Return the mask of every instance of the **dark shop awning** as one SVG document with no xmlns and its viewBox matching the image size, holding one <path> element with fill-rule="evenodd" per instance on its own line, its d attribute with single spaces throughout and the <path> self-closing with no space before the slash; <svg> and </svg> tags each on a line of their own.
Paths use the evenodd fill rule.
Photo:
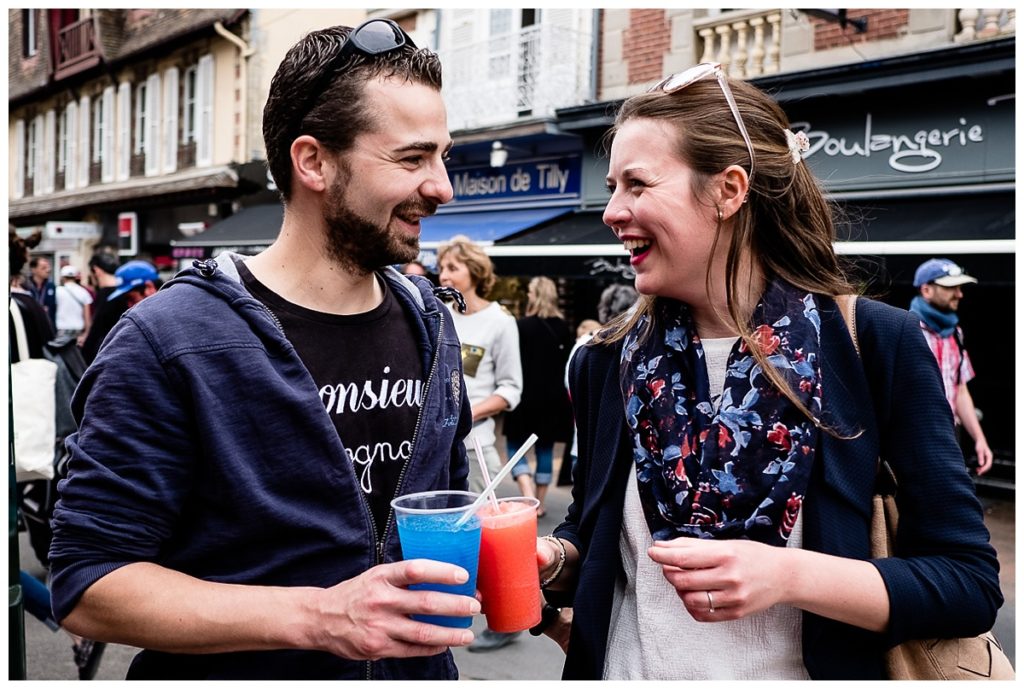
<svg viewBox="0 0 1024 689">
<path fill-rule="evenodd" d="M 244 208 L 192 238 L 171 240 L 172 247 L 222 247 L 265 246 L 271 244 L 278 236 L 283 221 L 283 207 L 280 203 L 256 205 Z"/>
<path fill-rule="evenodd" d="M 425 218 L 421 221 L 421 246 L 428 249 L 433 248 L 459 234 L 466 235 L 475 242 L 490 243 L 535 227 L 553 219 L 571 212 L 571 210 L 564 207 L 549 208 L 517 209 L 468 212 L 439 214 Z"/>
<path fill-rule="evenodd" d="M 842 254 L 887 255 L 1007 254 L 1015 252 L 1015 200 L 1013 191 L 968 194 L 938 193 L 934 189 L 888 196 L 847 195 L 836 202 L 847 218 L 838 224 L 836 250 Z M 498 241 L 487 252 L 494 257 L 537 257 L 594 256 L 621 257 L 625 252 L 601 219 L 602 211 L 579 211 L 536 229 L 525 231 Z"/>
</svg>

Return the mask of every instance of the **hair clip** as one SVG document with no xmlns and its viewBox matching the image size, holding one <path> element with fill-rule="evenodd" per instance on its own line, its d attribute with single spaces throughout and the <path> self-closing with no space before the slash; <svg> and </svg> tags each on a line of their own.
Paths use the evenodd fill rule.
<svg viewBox="0 0 1024 689">
<path fill-rule="evenodd" d="M 808 151 L 810 146 L 810 142 L 805 132 L 801 131 L 795 133 L 786 128 L 784 131 L 792 158 L 794 164 L 799 163 L 802 159 L 802 153 Z"/>
</svg>

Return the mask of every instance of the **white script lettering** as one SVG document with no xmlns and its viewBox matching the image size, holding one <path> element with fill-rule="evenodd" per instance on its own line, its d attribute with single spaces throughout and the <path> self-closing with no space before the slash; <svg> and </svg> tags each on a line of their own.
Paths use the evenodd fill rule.
<svg viewBox="0 0 1024 689">
<path fill-rule="evenodd" d="M 937 129 L 921 130 L 911 134 L 874 133 L 872 114 L 868 113 L 865 118 L 864 136 L 861 140 L 848 141 L 845 137 L 835 138 L 827 131 L 812 130 L 808 122 L 793 123 L 793 130 L 805 132 L 811 144 L 804 157 L 808 158 L 820 151 L 829 156 L 859 157 L 870 158 L 873 153 L 891 151 L 887 163 L 895 171 L 910 173 L 921 173 L 936 169 L 943 161 L 940 149 L 947 149 L 954 146 L 964 147 L 985 141 L 983 127 L 977 124 L 969 125 L 964 117 L 958 118 L 958 125 L 944 130 Z"/>
<path fill-rule="evenodd" d="M 324 386 L 319 390 L 320 397 L 328 413 L 341 414 L 347 411 L 353 412 L 402 407 L 421 407 L 423 381 L 411 379 L 401 379 L 391 382 L 387 377 L 391 367 L 385 367 L 380 381 L 367 380 L 362 383 L 342 383 Z"/>
</svg>

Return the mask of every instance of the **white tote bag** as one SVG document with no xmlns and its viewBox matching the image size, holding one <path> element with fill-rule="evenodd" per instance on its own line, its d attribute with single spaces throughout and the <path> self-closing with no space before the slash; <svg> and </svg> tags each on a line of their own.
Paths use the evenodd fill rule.
<svg viewBox="0 0 1024 689">
<path fill-rule="evenodd" d="M 9 307 L 14 325 L 20 361 L 11 365 L 11 383 L 13 403 L 15 458 L 17 482 L 53 478 L 56 429 L 56 402 L 55 391 L 57 364 L 46 359 L 29 359 L 29 350 L 24 323 L 20 309 L 12 298 Z"/>
</svg>

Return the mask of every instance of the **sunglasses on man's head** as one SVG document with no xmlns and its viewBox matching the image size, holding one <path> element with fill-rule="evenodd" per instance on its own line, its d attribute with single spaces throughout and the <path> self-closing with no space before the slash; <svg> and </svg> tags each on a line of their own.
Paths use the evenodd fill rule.
<svg viewBox="0 0 1024 689">
<path fill-rule="evenodd" d="M 384 18 L 373 18 L 362 23 L 350 32 L 337 58 L 337 63 L 341 62 L 355 52 L 370 56 L 387 53 L 400 48 L 407 44 L 416 49 L 415 44 L 405 31 L 393 20 Z"/>
<path fill-rule="evenodd" d="M 321 74 L 309 89 L 309 102 L 302 112 L 308 114 L 334 76 L 335 70 L 354 54 L 362 54 L 371 57 L 388 53 L 408 45 L 413 48 L 417 47 L 413 41 L 397 23 L 390 19 L 382 18 L 372 18 L 352 29 L 345 38 L 341 48 L 333 59 L 326 64 Z"/>
<path fill-rule="evenodd" d="M 669 94 L 675 93 L 709 76 L 715 76 L 726 99 L 737 126 L 748 150 L 750 161 L 749 179 L 753 180 L 755 164 L 755 157 L 752 143 L 742 118 L 725 74 L 720 63 L 702 63 L 693 67 L 670 76 L 648 89 L 648 93 L 659 91 Z"/>
</svg>

